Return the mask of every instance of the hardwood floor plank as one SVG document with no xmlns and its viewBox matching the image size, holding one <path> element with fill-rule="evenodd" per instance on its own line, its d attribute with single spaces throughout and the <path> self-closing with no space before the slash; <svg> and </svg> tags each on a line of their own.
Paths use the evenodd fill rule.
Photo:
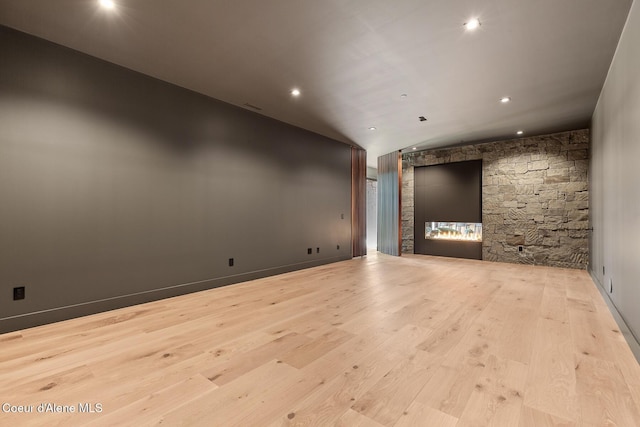
<svg viewBox="0 0 640 427">
<path fill-rule="evenodd" d="M 195 375 L 185 380 L 153 393 L 126 406 L 116 411 L 111 412 L 103 417 L 97 419 L 87 423 L 88 426 L 95 427 L 102 426 L 109 427 L 129 424 L 131 420 L 143 418 L 150 424 L 154 424 L 160 421 L 168 406 L 179 407 L 186 405 L 191 401 L 212 390 L 214 390 L 218 387 L 201 375 Z"/>
<path fill-rule="evenodd" d="M 372 352 L 358 351 L 347 354 L 345 360 L 349 363 L 339 363 L 335 358 L 327 359 L 333 368 L 317 362 L 308 365 L 303 369 L 304 373 L 321 377 L 325 382 L 324 386 L 292 406 L 286 416 L 282 416 L 278 425 L 288 426 L 295 425 L 305 426 L 312 425 L 324 426 L 333 424 L 365 393 L 396 365 L 406 357 L 393 351 L 395 336 L 385 341 L 383 345 L 378 345 Z M 295 414 L 295 418 L 288 417 L 291 413 Z"/>
<path fill-rule="evenodd" d="M 542 318 L 538 320 L 533 352 L 531 360 L 525 397 L 525 405 L 544 412 L 572 421 L 578 420 L 578 407 L 573 357 L 573 348 L 570 325 L 555 321 Z"/>
<path fill-rule="evenodd" d="M 596 425 L 635 426 L 640 424 L 640 413 L 620 371 L 614 363 L 596 358 L 591 356 L 577 355 L 576 371 L 577 391 L 579 397 L 580 417 L 582 421 Z"/>
<path fill-rule="evenodd" d="M 500 337 L 503 333 L 505 326 L 504 315 L 505 307 L 500 303 L 494 300 L 480 314 L 470 325 L 468 329 L 461 339 L 446 355 L 446 364 L 450 366 L 462 365 L 469 358 L 474 359 L 479 363 L 484 364 L 491 353 L 496 353 L 502 346 L 500 341 Z"/>
<path fill-rule="evenodd" d="M 308 337 L 299 335 L 295 333 L 291 333 L 276 339 L 257 348 L 232 358 L 214 367 L 201 372 L 202 375 L 218 385 L 223 385 L 235 379 L 265 363 L 270 360 L 280 358 L 287 353 L 290 349 L 299 347 L 312 340 Z"/>
<path fill-rule="evenodd" d="M 554 320 L 560 322 L 569 322 L 566 298 L 563 293 L 558 292 L 558 289 L 551 286 L 546 286 L 544 291 L 540 308 L 540 317 L 549 320 Z"/>
<path fill-rule="evenodd" d="M 3 346 L 3 348 L 7 348 L 11 342 L 13 344 L 17 347 L 23 345 L 24 341 L 23 339 L 24 337 L 22 332 L 13 332 L 11 333 L 7 333 L 0 335 L 0 342 Z"/>
<path fill-rule="evenodd" d="M 215 415 L 225 421 L 224 425 L 235 426 L 255 426 L 266 425 L 286 414 L 287 419 L 296 415 L 289 410 L 295 402 L 322 388 L 325 383 L 322 379 L 298 372 L 294 375 L 290 375 L 282 381 L 252 396 L 237 407 L 231 404 Z"/>
<path fill-rule="evenodd" d="M 578 425 L 576 422 L 568 421 L 540 411 L 536 410 L 525 405 L 522 405 L 518 427 L 577 427 Z"/>
<path fill-rule="evenodd" d="M 371 419 L 353 410 L 349 409 L 345 413 L 338 421 L 336 424 L 336 427 L 383 427 L 383 425 L 378 423 Z"/>
<path fill-rule="evenodd" d="M 384 425 L 393 425 L 399 418 L 432 376 L 434 372 L 441 363 L 443 357 L 418 350 L 402 361 L 388 372 L 363 396 L 354 402 L 352 409 Z"/>
<path fill-rule="evenodd" d="M 594 313 L 596 311 L 596 307 L 590 299 L 586 298 L 585 299 L 579 298 L 566 298 L 568 309 L 579 310 L 590 313 Z"/>
<path fill-rule="evenodd" d="M 302 370 L 313 373 L 324 378 L 330 378 L 339 374 L 344 370 L 348 370 L 355 365 L 361 365 L 363 360 L 369 360 L 372 354 L 379 354 L 379 349 L 382 345 L 390 340 L 391 335 L 380 333 L 376 331 L 370 331 L 359 335 L 355 335 L 352 339 L 338 346 L 307 365 Z M 385 352 L 388 346 L 389 345 L 385 345 L 384 350 Z"/>
<path fill-rule="evenodd" d="M 389 352 L 397 353 L 407 358 L 414 354 L 418 349 L 419 344 L 432 335 L 433 331 L 430 329 L 421 327 L 411 324 L 406 324 L 391 334 L 390 339 L 383 343 L 383 347 Z"/>
<path fill-rule="evenodd" d="M 265 332 L 278 336 L 293 332 L 313 338 L 323 334 L 332 328 L 338 327 L 343 323 L 332 319 L 327 319 L 327 315 L 319 308 L 314 310 L 304 311 L 294 316 L 265 329 Z"/>
<path fill-rule="evenodd" d="M 622 375 L 624 380 L 627 385 L 636 404 L 636 407 L 640 409 L 640 367 L 629 347 L 624 341 L 614 340 L 611 341 L 612 351 L 615 355 L 615 363 Z"/>
<path fill-rule="evenodd" d="M 458 419 L 442 412 L 424 405 L 416 401 L 414 401 L 403 413 L 399 420 L 394 425 L 394 427 L 411 427 L 415 426 L 430 427 L 457 427 Z"/>
<path fill-rule="evenodd" d="M 435 324 L 434 315 L 438 312 L 443 312 L 438 308 L 440 304 L 437 301 L 429 299 L 426 295 L 422 296 L 417 296 L 414 301 L 404 306 L 392 314 L 394 318 L 399 324 L 411 324 L 427 328 Z"/>
<path fill-rule="evenodd" d="M 447 360 L 435 371 L 433 376 L 418 395 L 415 400 L 425 405 L 457 418 L 459 418 L 465 408 L 478 380 L 486 365 L 475 358 L 467 357 L 463 362 L 453 366 L 449 366 Z"/>
<path fill-rule="evenodd" d="M 594 311 L 586 311 L 580 308 L 569 308 L 570 323 L 575 352 L 584 355 L 590 355 L 605 360 L 614 360 L 615 356 L 611 353 L 611 344 L 609 338 L 609 334 L 602 328 L 597 315 Z"/>
<path fill-rule="evenodd" d="M 234 380 L 222 387 L 217 388 L 193 400 L 190 405 L 183 406 L 176 408 L 167 407 L 158 424 L 173 426 L 183 425 L 191 426 L 230 425 L 229 421 L 231 417 L 243 412 L 241 408 L 248 410 L 257 410 L 250 405 L 256 401 L 256 396 L 261 397 L 280 382 L 300 379 L 300 375 L 298 370 L 274 359 L 264 364 Z"/>
<path fill-rule="evenodd" d="M 603 302 L 597 289 L 591 280 L 588 272 L 584 270 L 557 269 L 554 272 L 565 287 L 567 299 L 573 299 L 589 301 L 598 301 Z"/>
<path fill-rule="evenodd" d="M 506 309 L 502 317 L 504 324 L 496 346 L 495 354 L 506 359 L 517 361 L 528 364 L 530 361 L 533 348 L 537 321 L 540 311 L 536 308 L 510 308 Z"/>
<path fill-rule="evenodd" d="M 475 426 L 480 425 L 513 426 L 518 425 L 523 399 L 528 368 L 525 364 L 505 359 L 500 359 L 492 354 L 488 359 L 487 363 L 479 380 L 476 384 L 467 404 L 458 422 L 457 427 Z"/>
<path fill-rule="evenodd" d="M 435 354 L 444 355 L 457 345 L 466 333 L 479 313 L 477 310 L 469 309 L 469 307 L 462 307 L 453 313 L 444 321 L 440 327 L 434 328 L 433 333 L 423 342 L 418 345 L 419 349 Z"/>
<path fill-rule="evenodd" d="M 338 346 L 353 337 L 353 334 L 347 332 L 339 329 L 332 329 L 321 336 L 293 348 L 283 355 L 281 359 L 286 363 L 297 368 L 301 368 L 312 362 Z"/>
<path fill-rule="evenodd" d="M 63 372 L 36 379 L 23 385 L 21 393 L 3 392 L 0 396 L 0 404 L 17 402 L 21 405 L 27 405 L 37 408 L 30 414 L 15 414 L 0 412 L 0 425 L 69 425 L 69 419 L 89 421 L 97 416 L 93 414 L 78 414 L 78 403 L 95 402 L 92 397 L 82 394 L 84 383 L 98 380 L 86 366 L 82 365 L 73 367 Z M 37 407 L 43 403 L 52 403 L 64 406 L 73 407 L 76 413 L 64 413 L 38 412 Z"/>
</svg>

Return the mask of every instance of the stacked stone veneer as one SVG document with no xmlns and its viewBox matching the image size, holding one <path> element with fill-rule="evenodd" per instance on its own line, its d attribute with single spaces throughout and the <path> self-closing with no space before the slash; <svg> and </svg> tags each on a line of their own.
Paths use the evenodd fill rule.
<svg viewBox="0 0 640 427">
<path fill-rule="evenodd" d="M 542 265 L 583 269 L 587 267 L 588 255 L 589 220 L 588 164 L 589 130 L 578 130 L 536 137 L 409 153 L 403 155 L 402 191 L 402 252 L 414 253 L 414 167 L 478 159 L 483 159 L 482 200 L 483 244 L 483 260 Z M 524 250 L 518 251 L 520 244 Z"/>
</svg>

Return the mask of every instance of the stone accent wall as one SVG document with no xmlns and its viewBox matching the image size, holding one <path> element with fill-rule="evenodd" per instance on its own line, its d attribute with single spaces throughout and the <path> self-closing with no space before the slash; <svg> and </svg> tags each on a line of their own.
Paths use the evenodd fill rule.
<svg viewBox="0 0 640 427">
<path fill-rule="evenodd" d="M 483 260 L 585 269 L 588 261 L 589 214 L 588 163 L 589 131 L 585 129 L 542 136 L 409 153 L 403 154 L 402 213 L 403 253 L 414 253 L 414 167 L 478 159 L 483 159 L 482 209 L 483 227 Z M 523 252 L 517 251 L 521 244 Z"/>
</svg>

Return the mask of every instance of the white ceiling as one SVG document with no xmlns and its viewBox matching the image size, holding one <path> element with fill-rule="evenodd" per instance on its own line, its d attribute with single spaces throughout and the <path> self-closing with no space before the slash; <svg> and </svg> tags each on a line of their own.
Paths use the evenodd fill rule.
<svg viewBox="0 0 640 427">
<path fill-rule="evenodd" d="M 357 144 L 368 151 L 368 165 L 375 166 L 377 157 L 392 151 L 416 146 L 420 149 L 482 140 L 512 138 L 518 128 L 530 135 L 587 126 L 603 84 L 632 0 L 357 0 L 115 0 L 117 7 L 111 12 L 101 8 L 96 0 L 0 0 L 0 23 L 241 107 L 247 103 L 263 108 L 260 113 L 344 142 Z M 482 26 L 474 32 L 465 31 L 463 23 L 472 17 L 479 17 Z M 299 99 L 289 96 L 293 86 L 303 91 Z M 503 96 L 511 96 L 512 102 L 503 105 L 498 101 Z M 429 118 L 421 123 L 418 116 Z"/>
</svg>

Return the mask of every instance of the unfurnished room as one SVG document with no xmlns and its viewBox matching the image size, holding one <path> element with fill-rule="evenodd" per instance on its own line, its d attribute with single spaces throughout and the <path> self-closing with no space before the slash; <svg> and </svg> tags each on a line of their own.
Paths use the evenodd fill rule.
<svg viewBox="0 0 640 427">
<path fill-rule="evenodd" d="M 451 0 L 234 0 L 0 0 L 0 426 L 292 426 L 449 427 L 640 426 L 640 17 L 640 6 L 634 0 Z"/>
</svg>

